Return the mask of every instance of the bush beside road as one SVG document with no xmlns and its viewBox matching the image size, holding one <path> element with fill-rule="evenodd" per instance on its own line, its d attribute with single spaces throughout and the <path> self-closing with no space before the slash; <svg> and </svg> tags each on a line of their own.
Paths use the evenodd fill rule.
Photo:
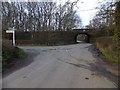
<svg viewBox="0 0 120 90">
<path fill-rule="evenodd" d="M 26 57 L 25 52 L 21 49 L 17 47 L 12 46 L 12 45 L 11 41 L 7 40 L 3 40 L 2 47 L 2 66 L 3 70 L 6 68 L 10 67 L 12 64 L 12 63 L 15 59 L 16 58 L 25 58 Z"/>
</svg>

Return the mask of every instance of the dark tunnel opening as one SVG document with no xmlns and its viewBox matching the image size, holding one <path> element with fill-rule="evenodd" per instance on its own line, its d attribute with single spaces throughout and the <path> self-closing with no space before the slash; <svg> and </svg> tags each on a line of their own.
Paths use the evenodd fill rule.
<svg viewBox="0 0 120 90">
<path fill-rule="evenodd" d="M 90 36 L 87 34 L 77 34 L 75 38 L 75 42 L 78 43 L 89 43 Z"/>
</svg>

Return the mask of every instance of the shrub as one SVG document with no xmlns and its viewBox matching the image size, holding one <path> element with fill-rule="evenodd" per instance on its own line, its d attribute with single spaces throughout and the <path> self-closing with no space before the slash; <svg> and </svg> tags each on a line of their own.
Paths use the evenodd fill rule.
<svg viewBox="0 0 120 90">
<path fill-rule="evenodd" d="M 2 47 L 2 64 L 3 68 L 6 68 L 10 63 L 14 61 L 14 58 L 24 58 L 25 56 L 25 54 L 23 50 L 18 48 L 19 47 L 16 47 L 12 46 L 12 42 L 8 40 L 3 40 Z"/>
</svg>

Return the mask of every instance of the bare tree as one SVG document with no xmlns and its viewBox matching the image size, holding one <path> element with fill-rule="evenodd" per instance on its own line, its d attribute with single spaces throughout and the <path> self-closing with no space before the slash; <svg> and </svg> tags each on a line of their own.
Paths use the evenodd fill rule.
<svg viewBox="0 0 120 90">
<path fill-rule="evenodd" d="M 57 30 L 61 31 L 65 30 L 71 30 L 72 28 L 77 26 L 77 24 L 81 22 L 80 18 L 78 17 L 74 8 L 76 2 L 70 3 L 72 2 L 67 1 L 64 5 L 60 4 L 58 5 L 54 2 L 10 2 L 12 3 L 4 2 L 2 4 L 2 11 L 3 17 L 2 19 L 3 23 L 3 27 L 7 28 L 6 29 L 10 27 L 15 27 L 17 30 L 22 31 L 49 31 L 53 30 L 53 31 Z"/>
</svg>

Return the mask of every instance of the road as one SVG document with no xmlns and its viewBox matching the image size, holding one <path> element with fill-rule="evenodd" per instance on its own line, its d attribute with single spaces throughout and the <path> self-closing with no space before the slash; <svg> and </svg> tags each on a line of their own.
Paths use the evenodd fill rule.
<svg viewBox="0 0 120 90">
<path fill-rule="evenodd" d="M 3 88 L 116 88 L 116 84 L 109 78 L 100 73 L 102 71 L 97 70 L 95 66 L 97 66 L 98 62 L 91 52 L 90 50 L 91 44 L 72 44 L 74 45 L 56 46 L 29 46 L 19 47 L 23 49 L 24 49 L 28 56 L 24 61 L 28 61 L 24 65 L 18 66 L 19 68 L 10 73 L 3 78 Z"/>
</svg>

